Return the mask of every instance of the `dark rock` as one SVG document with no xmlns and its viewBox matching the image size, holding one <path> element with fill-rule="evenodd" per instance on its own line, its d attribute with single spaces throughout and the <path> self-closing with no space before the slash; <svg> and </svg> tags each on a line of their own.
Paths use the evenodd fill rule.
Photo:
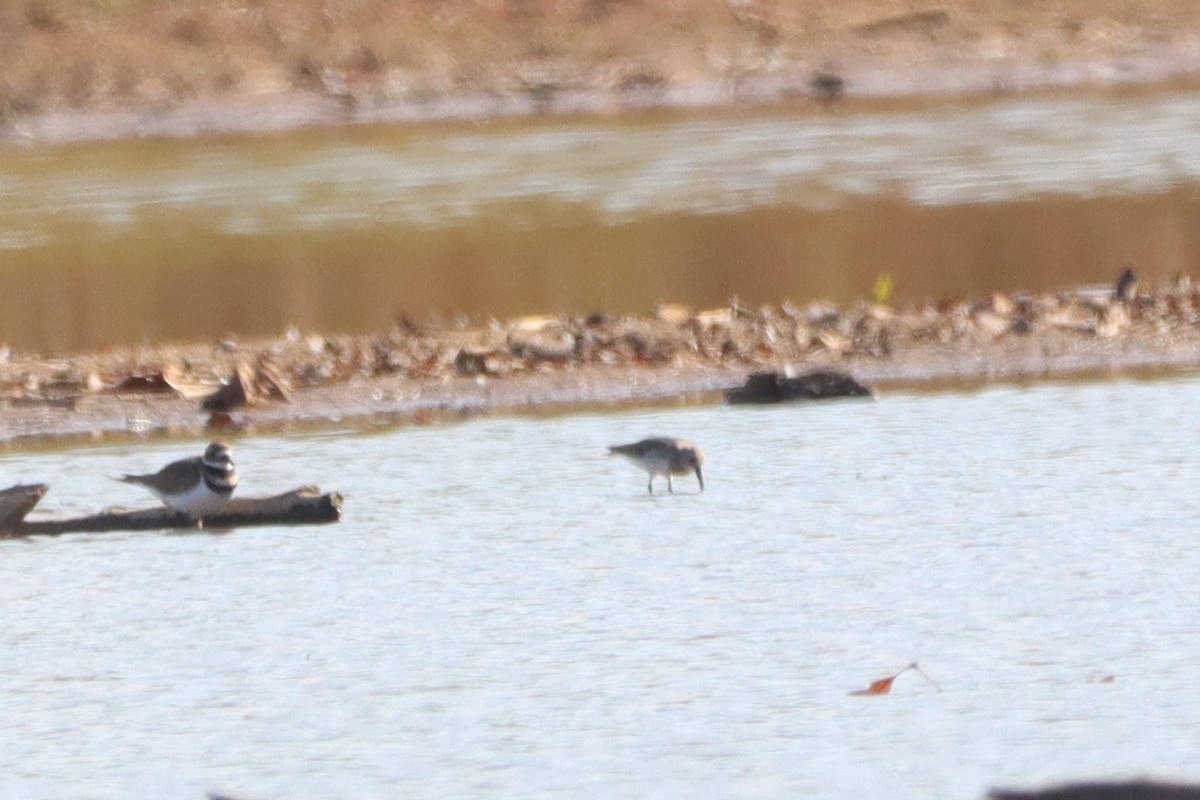
<svg viewBox="0 0 1200 800">
<path fill-rule="evenodd" d="M 743 385 L 725 392 L 725 400 L 732 404 L 766 404 L 797 400 L 812 400 L 842 397 L 871 397 L 871 391 L 847 374 L 829 370 L 818 370 L 791 379 L 777 372 L 760 372 L 751 374 Z"/>
<path fill-rule="evenodd" d="M 201 409 L 212 412 L 228 412 L 249 405 L 257 405 L 268 401 L 291 402 L 286 382 L 275 367 L 261 357 L 255 366 L 245 361 L 239 361 L 233 374 L 220 388 L 202 400 Z"/>
<path fill-rule="evenodd" d="M 464 347 L 455 355 L 454 364 L 457 373 L 462 376 L 491 375 L 496 374 L 489 361 L 494 355 L 493 349 Z"/>
<path fill-rule="evenodd" d="M 213 412 L 228 412 L 252 403 L 254 399 L 253 394 L 253 373 L 248 364 L 239 363 L 233 375 L 213 393 L 201 401 L 201 409 Z"/>
</svg>

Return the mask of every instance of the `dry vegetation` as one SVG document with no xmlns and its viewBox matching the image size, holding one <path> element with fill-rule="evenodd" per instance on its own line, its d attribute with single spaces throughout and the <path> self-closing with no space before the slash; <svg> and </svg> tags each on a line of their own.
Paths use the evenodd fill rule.
<svg viewBox="0 0 1200 800">
<path fill-rule="evenodd" d="M 0 353 L 0 446 L 17 440 L 150 432 L 198 433 L 203 425 L 250 431 L 329 422 L 425 422 L 477 413 L 685 399 L 706 400 L 758 371 L 839 370 L 872 387 L 978 384 L 985 381 L 1194 369 L 1200 341 L 1200 292 L 1188 281 L 1151 293 L 1137 293 L 1136 281 L 1124 279 L 1111 291 L 1033 295 L 996 294 L 973 301 L 901 308 L 883 304 L 733 307 L 702 311 L 662 305 L 653 316 L 618 318 L 608 316 L 523 318 L 476 328 L 434 328 L 405 323 L 384 334 L 332 337 L 293 331 L 281 339 L 147 347 L 59 358 Z"/>
<path fill-rule="evenodd" d="M 1191 0 L 1049 0 L 1033 3 L 951 0 L 926 4 L 900 0 L 671 0 L 213 0 L 0 0 L 0 120 L 64 109 L 88 111 L 169 108 L 201 100 L 297 92 L 336 98 L 351 106 L 408 103 L 457 95 L 530 95 L 544 98 L 563 91 L 646 92 L 705 84 L 735 87 L 747 79 L 774 78 L 782 93 L 808 91 L 814 72 L 830 65 L 849 70 L 866 62 L 893 67 L 1110 60 L 1150 53 L 1191 53 L 1200 27 Z"/>
<path fill-rule="evenodd" d="M 376 335 L 327 337 L 293 330 L 278 340 L 138 348 L 60 359 L 0 354 L 0 403 L 73 405 L 81 396 L 100 393 L 164 393 L 196 398 L 209 395 L 225 380 L 236 376 L 245 390 L 238 403 L 286 399 L 291 392 L 389 378 L 435 384 L 458 378 L 496 379 L 597 369 L 692 369 L 740 372 L 789 366 L 862 368 L 866 364 L 900 363 L 932 353 L 951 362 L 952 372 L 961 371 L 960 359 L 982 370 L 981 352 L 1034 345 L 1070 353 L 1101 345 L 1096 366 L 1120 366 L 1135 342 L 1162 356 L 1147 363 L 1173 363 L 1180 351 L 1192 359 L 1200 323 L 1200 292 L 1185 278 L 1176 287 L 1139 295 L 1132 281 L 1111 292 L 1010 295 L 999 293 L 978 300 L 900 308 L 874 303 L 842 308 L 826 303 L 755 307 L 738 306 L 702 311 L 661 304 L 653 316 L 617 318 L 600 312 L 587 317 L 526 317 L 481 327 L 425 327 L 406 321 L 390 332 Z"/>
</svg>

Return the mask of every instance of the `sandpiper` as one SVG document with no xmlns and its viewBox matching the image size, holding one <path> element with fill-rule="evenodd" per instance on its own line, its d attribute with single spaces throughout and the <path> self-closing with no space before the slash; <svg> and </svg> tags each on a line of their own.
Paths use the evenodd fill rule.
<svg viewBox="0 0 1200 800">
<path fill-rule="evenodd" d="M 673 492 L 672 475 L 684 475 L 694 472 L 703 492 L 704 484 L 701 469 L 703 455 L 699 448 L 687 440 L 668 437 L 652 437 L 632 444 L 611 446 L 608 452 L 626 457 L 649 473 L 648 492 L 653 494 L 653 480 L 656 475 L 664 475 L 667 479 L 669 492 Z"/>
<path fill-rule="evenodd" d="M 233 463 L 230 445 L 220 442 L 211 442 L 202 456 L 172 462 L 154 474 L 122 476 L 119 480 L 145 487 L 158 497 L 166 506 L 194 517 L 218 511 L 228 502 L 238 482 L 238 476 Z"/>
</svg>

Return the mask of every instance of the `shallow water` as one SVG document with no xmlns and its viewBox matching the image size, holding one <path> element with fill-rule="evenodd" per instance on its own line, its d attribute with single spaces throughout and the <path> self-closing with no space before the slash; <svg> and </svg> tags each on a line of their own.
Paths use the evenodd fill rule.
<svg viewBox="0 0 1200 800">
<path fill-rule="evenodd" d="M 1110 281 L 1129 263 L 1151 282 L 1168 282 L 1200 261 L 1200 148 L 1200 98 L 1190 91 L 1149 94 L 1008 97 L 986 104 L 943 103 L 888 111 L 844 104 L 828 114 L 805 108 L 421 126 L 379 126 L 255 136 L 59 144 L 0 143 L 0 342 L 20 348 L 84 349 L 122 343 L 230 335 L 276 335 L 292 324 L 327 332 L 380 330 L 403 314 L 418 320 L 590 311 L 641 312 L 663 300 L 711 308 L 738 296 L 746 304 L 827 298 L 844 303 L 868 297 L 879 275 L 890 274 L 898 302 L 1018 289 L 1037 291 Z"/>
<path fill-rule="evenodd" d="M 214 789 L 244 797 L 979 798 L 990 786 L 1143 775 L 1200 781 L 1200 712 L 1188 689 L 1200 643 L 1196 432 L 1187 421 L 1200 399 L 1200 377 L 1149 382 L 1067 383 L 772 408 L 716 407 L 479 420 L 453 425 L 253 439 L 236 444 L 244 492 L 269 493 L 309 481 L 346 492 L 346 519 L 335 527 L 246 529 L 227 534 L 144 533 L 70 536 L 0 543 L 0 632 L 0 797 L 199 797 Z M 175 441 L 0 456 L 5 481 L 47 480 L 49 509 L 81 512 L 145 499 L 102 476 L 152 467 L 198 444 Z M 706 449 L 706 492 L 679 478 L 675 495 L 646 496 L 643 476 L 603 446 L 653 433 L 687 434 Z M 942 690 L 906 672 L 886 697 L 846 696 L 916 659 Z"/>
</svg>

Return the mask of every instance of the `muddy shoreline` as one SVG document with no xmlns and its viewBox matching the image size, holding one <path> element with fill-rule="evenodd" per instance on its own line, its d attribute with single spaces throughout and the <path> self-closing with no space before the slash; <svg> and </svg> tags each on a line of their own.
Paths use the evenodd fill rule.
<svg viewBox="0 0 1200 800">
<path fill-rule="evenodd" d="M 842 105 L 865 110 L 900 106 L 913 107 L 949 100 L 974 103 L 1008 95 L 1076 90 L 1152 92 L 1194 87 L 1200 83 L 1200 57 L 1193 62 L 1177 53 L 1099 64 L 1092 62 L 1046 65 L 1017 63 L 994 64 L 980 63 L 915 68 L 884 63 L 864 64 L 831 72 L 819 65 L 798 65 L 780 74 L 742 78 L 731 83 L 720 78 L 647 92 L 590 87 L 562 87 L 544 91 L 485 92 L 467 91 L 414 99 L 379 97 L 363 100 L 282 88 L 260 94 L 195 99 L 166 107 L 137 105 L 111 110 L 54 109 L 0 120 L 0 141 L 61 143 L 134 137 L 182 138 L 218 135 L 263 135 L 299 129 L 386 124 L 468 123 L 547 116 L 565 117 L 690 111 L 722 113 L 784 106 L 803 111 L 827 113 Z M 821 79 L 832 76 L 838 80 L 837 97 L 826 97 Z"/>
<path fill-rule="evenodd" d="M 952 0 L 918 8 L 898 0 L 861 0 L 805 4 L 678 2 L 669 5 L 599 0 L 511 0 L 495 3 L 345 3 L 336 14 L 314 0 L 200 6 L 183 0 L 154 0 L 128 8 L 33 0 L 0 9 L 0 141 L 74 141 L 122 137 L 274 132 L 308 126 L 491 119 L 537 115 L 637 113 L 649 109 L 733 109 L 748 105 L 790 103 L 825 110 L 834 102 L 921 102 L 950 96 L 979 98 L 1042 90 L 1196 85 L 1200 78 L 1200 22 L 1188 0 L 1153 0 L 1133 6 L 1114 0 L 1066 0 L 1014 6 Z"/>
<path fill-rule="evenodd" d="M 437 423 L 496 413 L 538 414 L 644 405 L 713 403 L 755 371 L 774 370 L 797 374 L 817 369 L 842 370 L 877 391 L 969 388 L 995 382 L 1164 376 L 1200 367 L 1200 294 L 1186 279 L 1172 289 L 1120 298 L 1106 289 L 1030 297 L 997 294 L 976 300 L 900 309 L 876 303 L 840 308 L 826 304 L 697 310 L 665 305 L 642 317 L 525 318 L 474 328 L 428 329 L 409 324 L 377 335 L 336 337 L 292 331 L 273 340 L 152 347 L 64 357 L 6 354 L 0 366 L 0 442 L 12 447 L 145 436 L 199 436 L 207 430 L 224 435 L 335 426 L 363 427 Z M 227 403 L 230 382 L 239 387 L 236 401 Z"/>
</svg>

